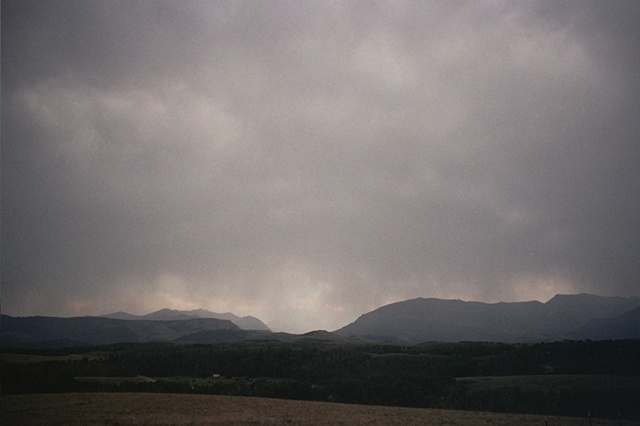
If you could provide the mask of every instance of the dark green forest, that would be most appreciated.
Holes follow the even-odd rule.
[[[124,344],[56,350],[14,350],[11,358],[5,357],[0,368],[2,394],[65,392],[147,392],[192,393],[269,397],[378,405],[474,410],[629,419],[640,420],[640,340],[598,341],[568,341],[536,344],[468,343],[428,343],[412,346],[368,344],[347,344],[316,340],[291,342],[270,341],[206,344],[152,343]],[[51,356],[51,362],[32,355]]]

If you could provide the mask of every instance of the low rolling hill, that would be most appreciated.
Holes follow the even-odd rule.
[[[241,331],[232,321],[209,318],[198,318],[183,320],[157,321],[141,320],[127,320],[97,317],[81,317],[63,318],[38,316],[28,317],[14,317],[6,315],[1,315],[1,347],[62,347],[92,345],[99,345],[124,342],[139,342],[172,340],[201,331],[216,330]]]

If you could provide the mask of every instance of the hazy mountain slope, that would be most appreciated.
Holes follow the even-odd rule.
[[[1,332],[2,346],[20,346],[20,342],[28,345],[35,344],[43,344],[47,346],[56,341],[77,344],[97,345],[124,342],[138,342],[160,340],[174,340],[182,336],[205,330],[238,330],[238,326],[227,320],[203,318],[169,321],[127,320],[97,317],[85,317],[63,318],[37,316],[33,317],[14,317],[2,315]]]
[[[375,337],[384,337],[388,340],[409,343],[425,341],[452,341],[473,340],[506,341],[517,340],[524,335],[536,333],[538,331],[535,323],[529,319],[541,315],[543,305],[538,302],[511,304],[502,303],[493,305],[477,302],[465,302],[458,300],[426,299],[421,298],[387,305],[362,316],[355,322],[335,332],[340,336]]]
[[[619,339],[640,338],[640,305],[638,307],[619,316],[613,318],[609,318],[593,320],[587,325],[571,332],[570,337],[577,339],[584,339],[588,338],[594,340]]]
[[[247,330],[263,330],[268,331],[269,329],[262,321],[257,318],[250,316],[241,317],[237,316],[232,313],[217,313],[201,309],[185,311],[166,309],[161,310],[143,315],[134,315],[124,312],[120,312],[104,315],[102,317],[119,319],[138,320],[152,320],[156,321],[177,320],[181,320],[197,318],[208,318],[228,320],[237,325],[240,329]]]
[[[186,312],[168,309],[165,308],[148,314],[139,316],[139,319],[143,320],[160,321],[175,321],[193,319],[199,317],[196,315],[190,315],[186,313]]]
[[[456,300],[430,299],[419,298],[390,304],[363,315],[354,322],[336,331],[335,334],[346,337],[371,338],[393,342],[415,343],[429,341],[491,341],[520,342],[569,338],[578,334],[574,331],[596,321],[603,320],[621,315],[640,305],[640,298],[611,298],[587,295],[570,296],[558,295],[545,304],[538,302],[495,303],[467,302]],[[585,339],[589,337],[586,327],[581,334]],[[628,336],[624,332],[616,336]]]
[[[101,317],[114,319],[129,320],[134,320],[141,319],[141,317],[136,315],[131,314],[121,311],[104,315],[101,315]]]
[[[594,320],[611,318],[619,316],[640,306],[640,297],[607,297],[585,294],[578,294],[574,295],[557,295],[545,303],[546,311],[546,325],[562,331],[570,331],[590,325]]]
[[[193,315],[204,318],[213,318],[230,320],[240,328],[244,330],[263,330],[268,331],[269,327],[256,317],[250,316],[239,317],[232,313],[217,313],[202,309],[187,311],[181,311],[188,315]]]

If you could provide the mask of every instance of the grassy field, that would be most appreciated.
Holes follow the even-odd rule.
[[[72,393],[64,394],[2,395],[0,415],[3,425],[81,425],[148,424],[159,425],[229,424],[233,425],[256,424],[338,425],[495,425],[500,426],[523,425],[545,425],[545,416],[486,413],[459,411],[370,406],[240,397],[193,395],[127,393]],[[550,426],[609,425],[618,425],[618,421],[579,418],[549,417],[546,424]],[[638,422],[624,422],[625,425],[640,425]]]

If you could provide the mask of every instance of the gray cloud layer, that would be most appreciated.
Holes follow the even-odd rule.
[[[336,328],[379,305],[412,297],[447,297],[490,301],[545,299],[558,292],[638,295],[640,280],[640,2],[600,2],[318,2],[2,1],[2,300],[5,313],[69,315],[195,307],[253,315],[289,329]]]

